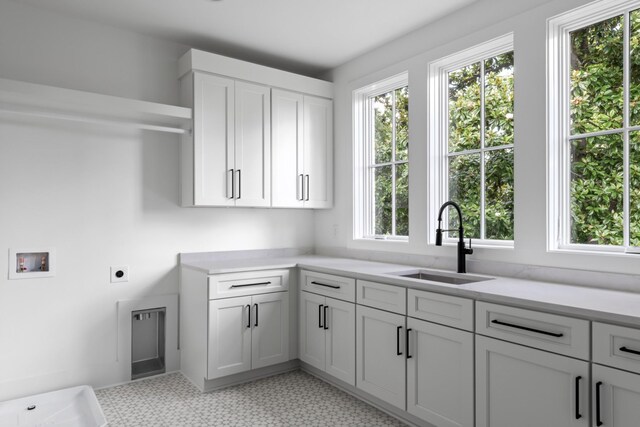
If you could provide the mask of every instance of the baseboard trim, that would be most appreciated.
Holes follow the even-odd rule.
[[[237,385],[257,380],[271,376],[300,369],[300,361],[296,359],[279,364],[253,370],[237,374],[227,376],[222,378],[210,380],[204,380],[204,387],[201,391],[206,392],[210,392]]]

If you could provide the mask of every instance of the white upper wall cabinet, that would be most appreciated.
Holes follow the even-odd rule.
[[[331,208],[333,201],[333,87],[331,83],[191,49],[180,60],[182,103],[194,109],[193,132],[183,137],[181,153],[182,183],[182,206],[220,206],[314,208]]]
[[[272,207],[315,208],[328,208],[332,207],[333,177],[333,109],[332,100],[275,89],[272,92],[272,170],[273,182]]]

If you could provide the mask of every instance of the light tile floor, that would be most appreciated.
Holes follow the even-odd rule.
[[[110,426],[114,427],[161,426],[173,427],[192,426],[370,426],[404,426],[404,424],[371,406],[303,371],[295,371],[208,393],[201,393],[180,372],[95,391]]]

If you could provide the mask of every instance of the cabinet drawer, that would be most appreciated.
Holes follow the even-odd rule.
[[[493,337],[577,358],[589,360],[589,322],[584,320],[483,302],[476,302],[476,333]]]
[[[593,362],[635,372],[640,374],[640,330],[626,327],[593,322]]]
[[[302,270],[300,283],[301,285],[301,290],[327,296],[334,298],[351,302],[355,302],[355,279],[347,278],[339,276]]]
[[[473,300],[452,296],[417,290],[413,289],[409,289],[408,294],[407,315],[412,317],[469,331],[473,331]]]
[[[215,275],[209,276],[208,282],[209,288],[209,299],[216,299],[248,295],[252,295],[273,292],[284,291],[288,290],[289,274],[289,270],[269,270],[267,271],[258,271]]]
[[[369,306],[404,315],[406,314],[406,288],[402,287],[366,281],[362,280],[358,280],[356,284],[356,300],[358,304]]]

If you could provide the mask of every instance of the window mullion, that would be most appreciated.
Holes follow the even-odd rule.
[[[630,91],[630,12],[626,12],[624,19],[623,80],[623,126],[625,130],[623,134],[623,196],[623,244],[626,248],[630,246],[630,169],[629,161],[630,157],[629,146],[629,130],[630,122],[629,113]]]
[[[392,230],[391,235],[396,236],[396,171],[395,164],[396,142],[396,92],[394,89],[391,93],[392,95],[392,140],[391,155],[392,183],[392,208],[391,212],[392,218]]]
[[[480,119],[481,123],[480,134],[480,187],[480,239],[485,239],[485,157],[484,153],[485,145],[485,72],[485,59],[480,62]]]

